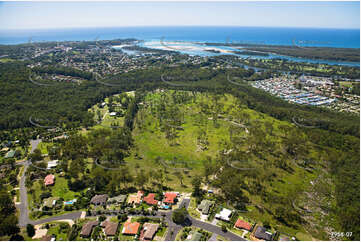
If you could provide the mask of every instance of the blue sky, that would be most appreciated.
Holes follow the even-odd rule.
[[[0,2],[0,29],[33,29],[56,28],[91,27],[136,26],[199,26],[203,25],[212,26],[254,26],[277,27],[304,27],[327,28],[360,28],[360,7],[359,2]]]

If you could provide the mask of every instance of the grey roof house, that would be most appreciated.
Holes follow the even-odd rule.
[[[211,207],[213,206],[214,202],[212,201],[206,200],[202,200],[202,201],[198,206],[197,208],[203,213],[201,214],[207,215],[209,212]]]
[[[95,205],[105,205],[108,199],[108,195],[104,194],[102,195],[96,195],[91,199],[90,203],[94,204]]]
[[[267,232],[266,228],[262,227],[263,226],[258,226],[256,230],[254,235],[255,235],[256,238],[265,240],[270,241],[271,241],[273,236],[272,233],[268,232]]]

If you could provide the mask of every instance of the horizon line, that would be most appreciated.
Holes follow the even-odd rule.
[[[310,29],[327,29],[350,30],[360,30],[360,27],[353,28],[349,28],[343,27],[345,28],[337,27],[321,27],[299,26],[253,26],[231,25],[129,25],[127,26],[87,26],[61,27],[39,28],[7,28],[1,29],[0,27],[0,31],[30,31],[35,30],[33,31],[46,30],[58,30],[62,29],[66,30],[73,29],[79,29],[102,28],[135,28],[140,27],[138,28],[167,27],[233,27],[256,28],[287,28]]]

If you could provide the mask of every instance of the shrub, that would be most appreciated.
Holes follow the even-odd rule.
[[[35,229],[33,225],[31,224],[27,224],[26,228],[27,234],[29,237],[33,237],[35,234]]]
[[[227,232],[227,228],[226,225],[222,224],[221,228],[223,232]]]

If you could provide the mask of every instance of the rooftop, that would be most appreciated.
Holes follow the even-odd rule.
[[[255,232],[255,236],[256,238],[270,241],[272,238],[272,234],[268,232],[267,232],[266,228],[262,227],[263,226],[258,226]]]
[[[252,228],[251,224],[250,224],[247,222],[240,219],[238,219],[235,224],[235,227],[242,229],[244,229],[250,231]]]
[[[104,194],[102,195],[96,195],[92,198],[90,202],[94,204],[102,204],[106,203],[107,199],[108,199],[108,195]]]
[[[90,235],[92,231],[93,227],[98,225],[98,221],[89,221],[89,222],[84,225],[83,225],[80,235],[84,237],[86,237],[90,236]]]
[[[44,180],[45,186],[49,185],[53,185],[54,183],[55,176],[51,174],[50,174],[48,175],[44,178]]]
[[[152,240],[159,227],[159,225],[157,224],[148,223],[144,223],[143,227],[144,231],[143,238],[148,240]]]
[[[158,204],[158,200],[155,199],[155,194],[153,193],[149,193],[146,197],[145,196],[143,200],[148,204],[151,205],[156,205]]]
[[[140,223],[136,222],[131,223],[129,219],[128,221],[125,222],[123,227],[122,234],[135,235],[137,234],[140,226]]]
[[[102,222],[101,225],[103,228],[104,226],[104,233],[108,236],[112,236],[116,235],[116,233],[119,225],[118,221],[117,223],[111,222],[107,220],[107,221]]]
[[[215,216],[217,219],[226,220],[224,221],[229,221],[230,218],[229,218],[232,212],[231,210],[224,208],[223,208],[221,212],[216,214]]]
[[[175,203],[174,199],[176,198],[178,194],[174,192],[166,192],[165,195],[165,197],[163,201],[165,203],[171,203],[171,204]]]

